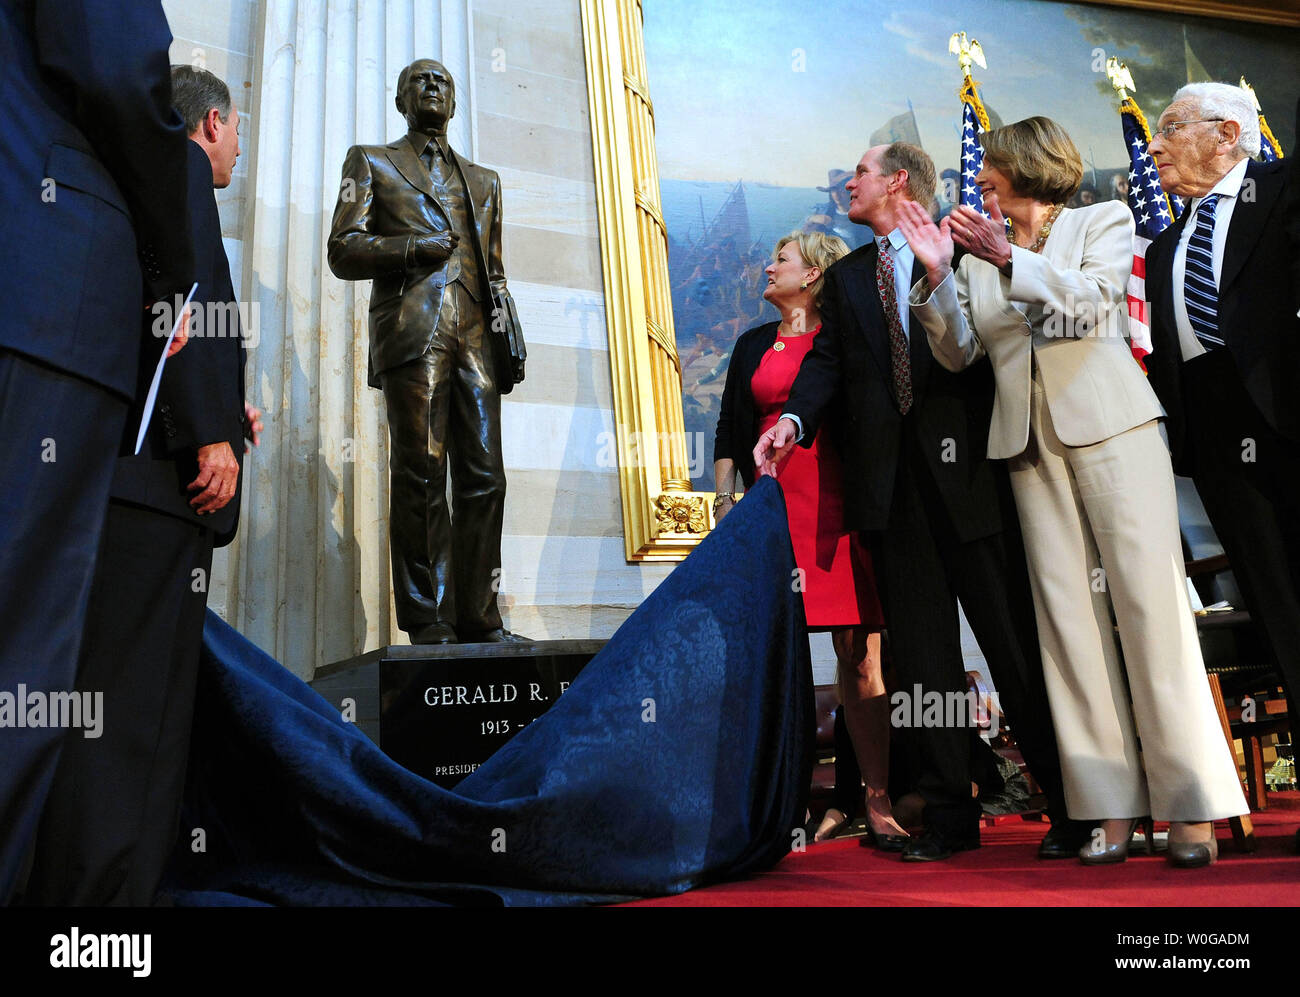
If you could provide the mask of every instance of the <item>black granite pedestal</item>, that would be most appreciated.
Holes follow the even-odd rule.
[[[526,725],[543,714],[605,643],[601,640],[554,640],[512,644],[488,643],[478,644],[389,646],[322,667],[310,685],[332,703],[400,765],[448,788],[469,774]]]

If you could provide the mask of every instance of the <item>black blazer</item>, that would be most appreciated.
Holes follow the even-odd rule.
[[[1290,254],[1293,285],[1300,285],[1300,99],[1297,99],[1295,139],[1292,152],[1286,159],[1289,164],[1283,197],[1284,201],[1283,209],[1286,229],[1290,240]]]
[[[887,327],[875,280],[878,247],[872,240],[827,269],[821,307],[823,327],[802,366],[785,409],[801,418],[804,434],[799,445],[809,446],[836,399],[842,403],[831,429],[843,456],[846,524],[854,529],[880,531],[888,525],[897,466],[904,433],[930,472],[960,542],[997,534],[1014,511],[1010,508],[1005,469],[986,458],[994,389],[991,367],[985,359],[956,375],[935,363],[920,323],[911,323],[910,350],[914,402],[906,419],[894,399]],[[920,263],[913,266],[913,283],[926,275]]]
[[[776,340],[779,322],[772,322],[747,330],[736,340],[730,357],[715,436],[714,461],[729,457],[734,461],[747,489],[753,486],[756,470],[753,457],[753,449],[757,442],[759,425],[750,383],[764,354]]]
[[[141,335],[140,315],[146,303],[189,291],[194,268],[186,206],[186,133],[179,113],[171,107],[168,25],[158,0],[0,0],[0,189],[6,192],[0,216],[0,348],[15,351],[128,396],[135,390]]]
[[[1248,162],[1243,188],[1232,214],[1220,277],[1219,326],[1245,389],[1269,425],[1284,437],[1300,442],[1300,321],[1296,314],[1300,299],[1295,280],[1295,248],[1288,235],[1284,211],[1287,163],[1286,159],[1268,163]],[[1187,211],[1153,241],[1146,251],[1146,288],[1151,307],[1152,354],[1145,360],[1151,382],[1168,414],[1167,426],[1176,472],[1190,474],[1192,455],[1187,437],[1181,378],[1182,356],[1175,324],[1172,273],[1174,253],[1191,211]]]
[[[143,401],[156,363],[142,364],[136,405],[131,409],[110,495],[186,519],[213,530],[218,547],[231,542],[238,524],[242,488],[244,376],[245,356],[242,327],[220,228],[220,220],[212,185],[211,161],[201,147],[191,141],[188,145],[189,213],[194,235],[198,287],[192,304],[203,316],[188,344],[165,364],[154,414],[139,455],[133,454]],[[242,470],[232,501],[212,515],[199,516],[188,503],[193,496],[185,488],[197,476],[197,447],[223,441],[229,442]]]

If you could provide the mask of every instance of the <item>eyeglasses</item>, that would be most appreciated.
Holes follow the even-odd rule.
[[[1221,122],[1225,120],[1220,118],[1214,118],[1210,119],[1198,119],[1172,122],[1163,127],[1156,130],[1156,134],[1162,135],[1167,140],[1172,140],[1178,129],[1185,125],[1197,123],[1214,122]]]

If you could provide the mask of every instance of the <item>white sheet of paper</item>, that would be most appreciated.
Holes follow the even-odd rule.
[[[153,375],[143,408],[143,412],[134,450],[134,454],[139,455],[153,411],[165,364],[168,357],[168,352],[179,329],[181,321],[185,314],[185,308],[189,305],[197,290],[198,284],[194,282],[172,327]]]

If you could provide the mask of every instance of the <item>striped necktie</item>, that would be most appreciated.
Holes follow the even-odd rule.
[[[1206,196],[1197,209],[1194,230],[1186,249],[1184,287],[1184,299],[1189,320],[1196,338],[1208,351],[1225,345],[1218,326],[1218,292],[1213,270],[1213,232],[1217,202],[1221,195],[1216,193]]]

